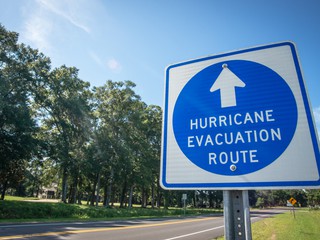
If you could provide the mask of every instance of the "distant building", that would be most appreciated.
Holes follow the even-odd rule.
[[[57,195],[58,189],[58,184],[54,183],[53,182],[50,186],[44,187],[40,190],[40,198],[45,199],[54,199],[58,197]]]

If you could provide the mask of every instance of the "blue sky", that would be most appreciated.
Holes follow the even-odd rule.
[[[131,80],[137,84],[136,91],[147,104],[163,105],[164,71],[167,66],[173,63],[224,52],[277,42],[290,40],[296,43],[318,130],[320,129],[320,85],[319,81],[320,73],[319,59],[320,53],[320,0],[270,0],[266,1],[246,0],[231,0],[227,1],[215,0],[164,0],[160,1],[142,0],[111,1],[107,0],[0,0],[1,11],[0,21],[7,29],[20,33],[20,41],[40,50],[52,59],[52,67],[57,67],[63,64],[78,67],[80,78],[90,82],[92,86],[101,86],[108,80],[120,81]]]

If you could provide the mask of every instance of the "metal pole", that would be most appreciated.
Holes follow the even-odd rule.
[[[295,209],[293,204],[292,206],[292,210],[294,218],[295,218]]]
[[[248,190],[243,190],[245,191],[242,191],[243,202],[244,212],[245,230],[245,234],[246,238],[244,239],[248,240],[251,240],[252,238],[251,226],[250,211],[249,201]]]
[[[250,211],[249,206],[248,191],[230,190],[223,191],[224,206],[225,236],[225,240],[251,240],[252,238],[251,230]]]
[[[224,226],[225,224],[224,231],[225,239],[228,240],[236,239],[235,238],[234,226],[233,221],[233,213],[232,215],[233,210],[231,194],[231,191],[227,190],[224,190],[223,193],[224,212]]]

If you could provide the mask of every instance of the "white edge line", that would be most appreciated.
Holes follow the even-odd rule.
[[[177,236],[172,238],[162,239],[165,240],[172,240],[181,238],[190,236],[206,232],[214,230],[221,228],[224,228],[224,226],[220,226],[218,227],[212,228],[196,232],[195,232],[188,234]]]
[[[196,232],[195,232],[188,234],[178,236],[170,238],[164,239],[162,240],[173,240],[181,238],[190,236],[194,235],[199,234],[210,231],[222,228],[224,228],[224,225],[222,226],[217,227],[204,230]],[[261,215],[256,217],[251,217],[251,221],[252,220],[265,217],[270,216],[266,214],[263,214],[265,215]]]

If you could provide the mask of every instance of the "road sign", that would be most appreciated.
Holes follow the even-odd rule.
[[[182,196],[182,200],[187,200],[187,194],[183,194]]]
[[[287,201],[291,202],[289,203],[292,204],[293,207],[297,202],[297,200],[292,197]]]
[[[163,127],[161,174],[161,183],[164,188],[171,189],[246,189],[269,188],[318,188],[320,184],[320,160],[318,139],[295,47],[292,42],[282,42],[188,61],[171,65],[166,70],[165,103]]]
[[[287,200],[287,205],[285,206],[289,207],[293,207],[293,205],[288,201]]]

